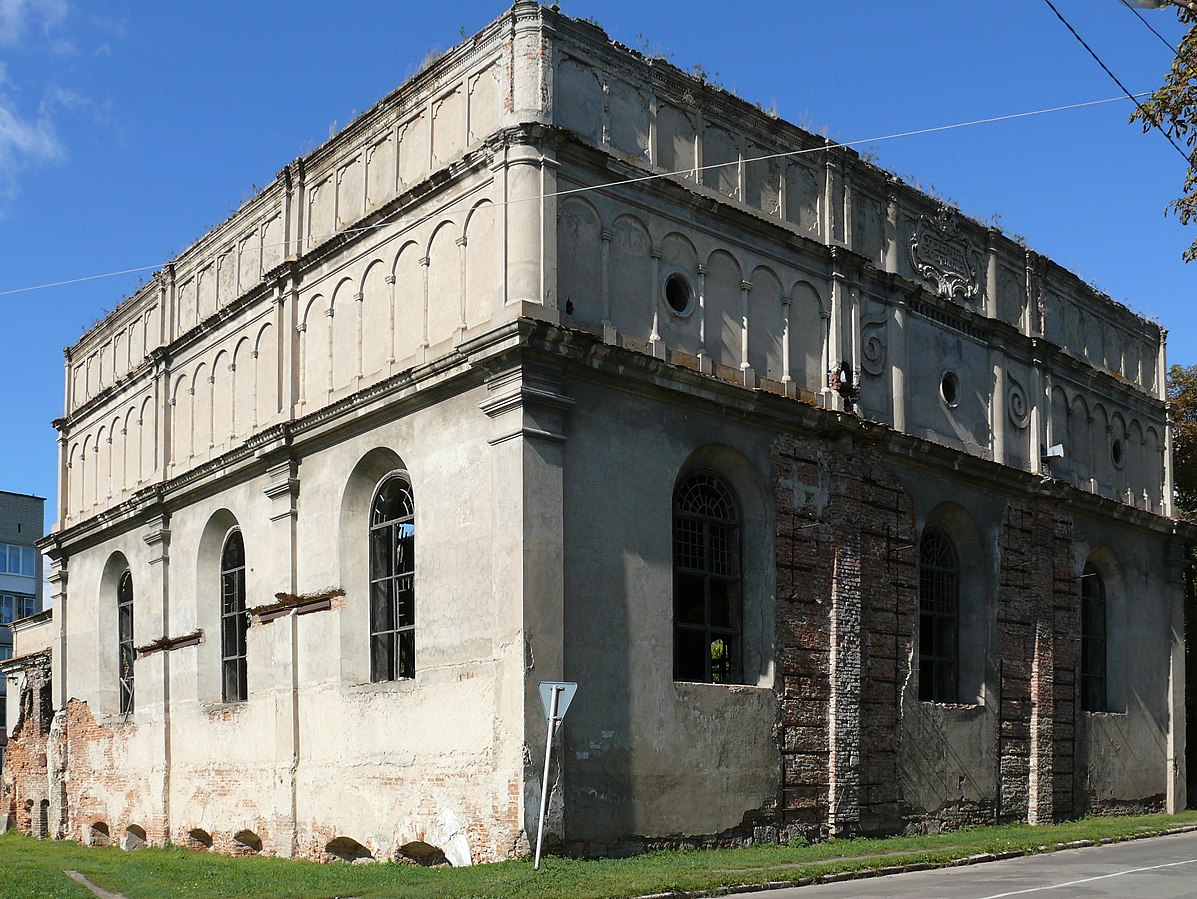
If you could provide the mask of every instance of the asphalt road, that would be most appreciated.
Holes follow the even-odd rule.
[[[1181,897],[1197,897],[1197,832],[1193,832],[1095,847],[1063,851],[996,862],[798,888],[739,894],[760,899],[825,899],[847,897],[855,899],[1002,899],[1013,897],[1053,899],[1109,897],[1113,899],[1177,899]]]

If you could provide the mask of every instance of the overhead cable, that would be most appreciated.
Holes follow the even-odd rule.
[[[1059,11],[1051,0],[1043,0],[1047,5],[1097,63],[1124,93],[1127,97],[1133,101],[1145,121],[1158,130],[1169,142],[1185,161],[1187,167],[1190,163],[1189,156],[1162,127],[1153,115],[1149,114],[1139,102],[1135,95],[1132,95],[1112,71]]]
[[[1121,0],[1122,4],[1128,9],[1174,54],[1177,52],[1177,47],[1174,45],[1157,30],[1140,11],[1127,0]]]

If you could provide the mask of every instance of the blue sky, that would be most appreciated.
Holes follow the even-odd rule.
[[[450,47],[504,11],[502,2],[270,2],[138,3],[109,0],[0,0],[0,291],[166,262],[265,185],[287,162],[307,152],[414,72],[428,53]],[[1169,361],[1197,365],[1197,316],[1192,307],[1197,264],[1185,266],[1179,257],[1196,232],[1163,215],[1183,181],[1183,161],[1161,137],[1128,125],[1129,101],[934,134],[881,141],[883,135],[1118,96],[1120,92],[1041,0],[925,0],[903,3],[749,0],[679,4],[591,0],[560,0],[564,12],[597,20],[614,39],[687,68],[699,63],[724,86],[796,123],[844,141],[864,140],[881,165],[987,220],[998,214],[1002,227],[1169,330]],[[149,276],[152,270],[65,287],[0,295],[7,366],[0,488],[56,498],[57,454],[52,420],[63,412],[63,348]],[[1170,64],[1171,51],[1118,0],[1055,0],[1057,6],[1132,92],[1154,88]],[[1181,33],[1172,13],[1146,10],[1141,14],[1173,43]]]

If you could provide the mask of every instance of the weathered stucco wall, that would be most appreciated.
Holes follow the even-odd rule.
[[[827,382],[828,370],[845,363],[859,381],[859,408],[868,417],[981,457],[1052,476],[1131,505],[1167,512],[1162,331],[1031,250],[933,200],[849,151],[795,128],[665,63],[611,45],[601,31],[584,23],[565,23],[554,30],[551,105],[554,120],[580,142],[555,151],[571,163],[557,172],[553,186],[567,194],[557,202],[556,305],[564,322],[604,335],[608,341],[754,387],[796,395],[811,392],[827,407],[844,407]],[[668,176],[628,186],[606,186],[627,167]],[[1039,447],[1063,444],[1065,457],[1044,464]]]
[[[716,835],[746,823],[749,838],[753,823],[774,818],[780,762],[775,737],[774,574],[771,507],[766,479],[770,434],[700,403],[663,403],[654,392],[572,380],[567,388],[576,401],[566,442],[565,549],[565,669],[567,678],[579,681],[579,692],[566,723],[563,745],[567,841],[583,852],[611,852],[623,838],[664,841],[674,835]],[[745,520],[743,552],[744,685],[675,682],[673,672],[672,504],[674,487],[683,471],[715,466],[737,490]]]
[[[53,725],[19,752],[42,763],[54,833],[98,842],[141,840],[329,859],[442,851],[455,864],[517,855],[534,835],[545,725],[536,684],[566,678],[581,684],[552,767],[548,843],[583,853],[939,826],[1184,804],[1182,637],[1169,502],[1162,332],[1047,261],[856,158],[674,69],[612,45],[598,29],[527,0],[382,101],[189,250],[69,350],[58,528],[45,544],[54,560]],[[743,558],[740,684],[674,680],[673,494],[681,476],[714,469],[738,497]],[[376,486],[402,468],[415,496],[416,677],[370,682],[368,518]],[[920,702],[918,541],[935,527],[950,534],[961,557],[959,702]],[[1079,586],[1086,564],[1098,566],[1109,589],[1110,710],[1084,713],[1077,698]],[[247,700],[222,701],[219,555],[233,527],[246,541]],[[135,705],[120,715],[116,588],[126,570],[134,583]],[[608,183],[649,172],[665,176],[633,185]]]
[[[444,849],[455,863],[503,857],[516,850],[521,831],[523,643],[519,617],[505,625],[503,608],[512,598],[493,578],[509,563],[493,554],[495,496],[474,473],[495,467],[495,482],[521,477],[497,463],[487,440],[491,427],[477,390],[402,414],[391,407],[365,425],[348,420],[308,434],[308,448],[293,450],[295,516],[281,516],[295,534],[294,557],[281,537],[277,501],[264,492],[272,482],[260,463],[250,463],[168,510],[169,549],[162,560],[136,518],[105,541],[72,554],[63,699],[68,699],[67,738],[72,784],[85,785],[70,796],[69,833],[83,840],[99,822],[115,833],[136,824],[153,839],[184,843],[197,830],[228,850],[239,832],[253,832],[267,852],[320,858],[335,839],[349,837],[379,857],[393,857],[400,846],[419,840]],[[416,500],[419,630],[416,680],[370,684],[366,564],[369,501],[378,478],[397,467],[409,472]],[[247,633],[249,701],[221,702],[218,550],[231,527],[239,527],[247,547],[247,607],[267,605],[280,593],[344,592],[331,609],[254,624]],[[201,643],[143,656],[136,665],[136,704],[132,716],[117,714],[114,576],[128,567],[135,583],[135,643],[203,631]]]

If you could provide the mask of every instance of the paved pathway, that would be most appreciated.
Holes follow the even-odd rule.
[[[1180,834],[1025,857],[996,862],[805,887],[738,894],[759,899],[964,899],[1066,899],[1179,899],[1197,896],[1197,831]]]

